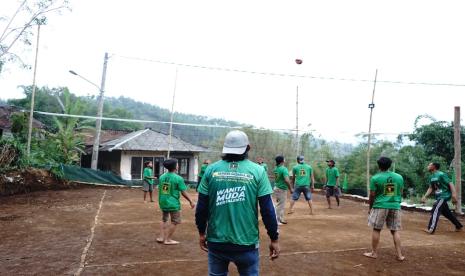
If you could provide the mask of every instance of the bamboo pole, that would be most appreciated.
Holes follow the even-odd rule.
[[[372,120],[373,110],[375,106],[374,101],[375,92],[377,77],[377,68],[375,74],[374,85],[372,95],[372,99],[371,104],[369,104],[370,111],[369,128],[368,136],[367,151],[367,156],[366,177],[367,193],[367,197],[369,196],[370,178],[370,158],[371,142],[371,138]]]
[[[36,78],[38,59],[39,44],[40,38],[40,28],[41,24],[39,22],[38,26],[36,48],[34,67],[33,78],[32,90],[31,97],[31,102],[29,118],[28,132],[27,147],[27,155],[29,159],[30,154],[30,150],[32,134],[32,127],[34,118],[33,117],[35,100],[36,84]]]
[[[460,134],[461,130],[460,119],[460,106],[456,106],[454,109],[454,148],[455,154],[454,152],[455,177],[455,181],[457,196],[456,213],[462,214],[462,207],[461,209],[462,203],[461,190],[462,186],[461,179],[461,139]]]

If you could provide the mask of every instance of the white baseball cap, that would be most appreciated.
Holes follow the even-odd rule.
[[[247,135],[242,131],[236,130],[232,130],[234,131],[231,131],[226,135],[222,152],[224,154],[241,154],[245,153],[246,149],[249,144],[249,141]]]

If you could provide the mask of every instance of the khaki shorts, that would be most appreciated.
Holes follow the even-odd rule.
[[[401,230],[401,210],[391,209],[377,209],[373,208],[370,213],[368,220],[368,225],[372,227],[377,230],[381,230],[383,227],[385,222],[388,229],[395,231]]]
[[[163,222],[167,222],[169,217],[171,217],[171,220],[172,224],[176,225],[181,223],[181,212],[179,211],[162,211],[163,213],[162,220]]]

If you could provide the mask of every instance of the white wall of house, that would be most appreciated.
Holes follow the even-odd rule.
[[[189,176],[189,181],[197,181],[197,177],[199,170],[199,155],[200,154],[196,153],[193,158],[190,159],[189,169],[190,167]]]
[[[131,163],[132,157],[165,157],[164,153],[160,152],[150,151],[122,151],[121,156],[121,162],[120,166],[121,178],[125,180],[131,180]]]
[[[122,151],[121,156],[120,170],[121,174],[121,178],[125,180],[131,180],[131,165],[132,157],[163,157],[167,156],[165,152],[146,151]],[[189,158],[189,181],[196,181],[199,167],[198,162],[198,153],[194,154],[190,153],[184,157]]]

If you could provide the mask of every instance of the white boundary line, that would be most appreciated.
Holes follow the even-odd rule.
[[[88,240],[86,245],[83,250],[81,257],[81,261],[78,269],[74,275],[77,276],[81,275],[82,272],[85,266],[85,262],[87,255],[87,253],[92,243],[94,236],[96,226],[98,222],[98,218],[103,205],[103,201],[105,197],[106,193],[106,189],[104,191],[101,198],[98,210],[94,219],[94,223],[92,227],[91,228],[91,234]]]
[[[67,180],[70,182],[82,184],[96,186],[112,187],[123,188],[140,188],[144,186],[138,185],[134,185],[128,186],[123,184],[119,185],[111,184],[99,183],[85,182],[81,181]]]
[[[168,264],[175,263],[198,262],[207,262],[207,259],[174,259],[172,260],[157,260],[153,261],[133,262],[118,264],[115,263],[99,264],[85,266],[88,268],[97,267],[122,266],[130,266],[148,264]],[[348,252],[353,251],[370,250],[367,248],[351,248],[347,249],[332,250],[328,250],[316,251],[318,250],[310,251],[301,251],[295,252],[281,253],[280,256],[308,255],[319,254]],[[431,243],[419,244],[403,245],[402,248],[411,247],[423,247],[445,245],[456,245],[465,244],[465,242],[444,242],[442,243]],[[392,246],[384,246],[377,249],[387,249],[392,248]],[[270,258],[266,255],[261,255],[260,258]]]

